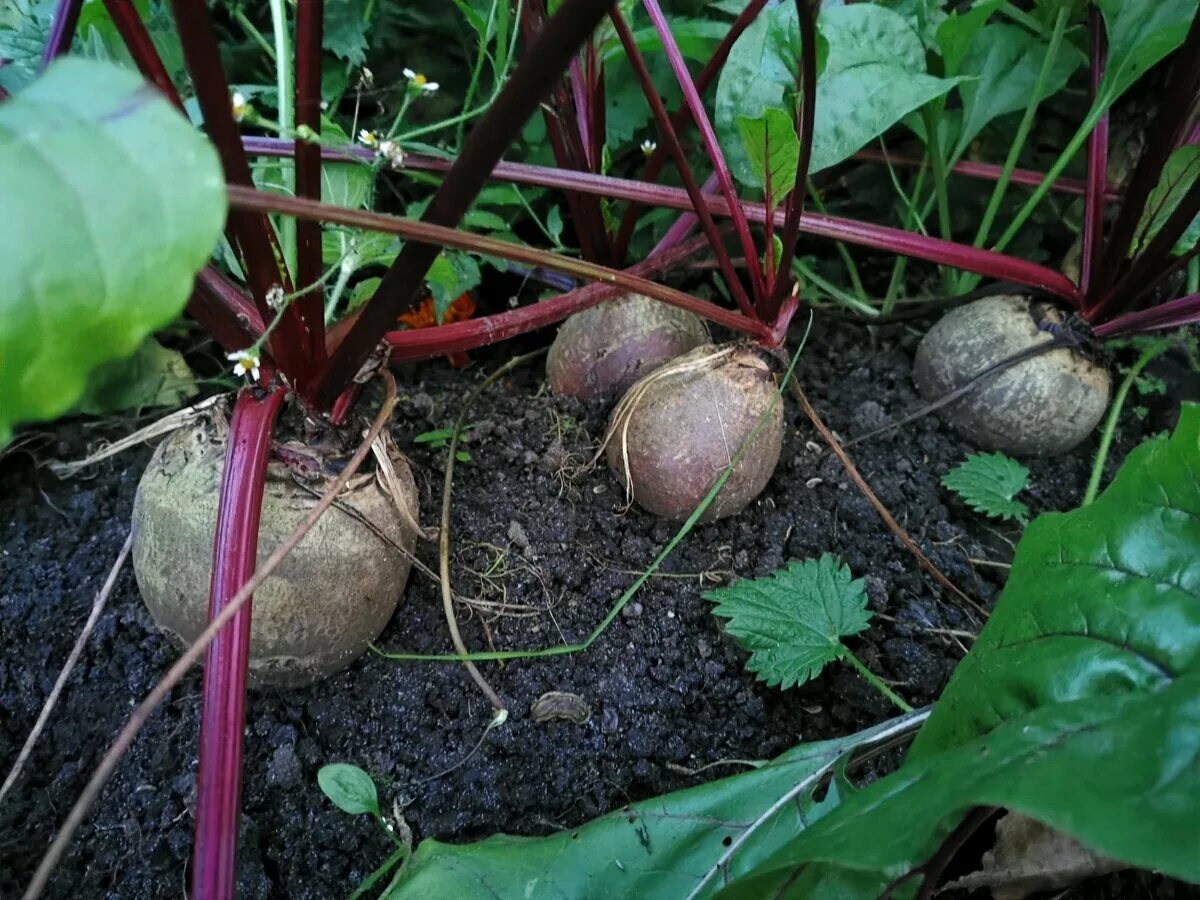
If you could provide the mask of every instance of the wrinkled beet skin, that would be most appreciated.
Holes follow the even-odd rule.
[[[627,426],[618,425],[607,447],[607,462],[622,484],[626,486],[626,454],[636,502],[648,512],[675,521],[686,519],[701,502],[732,457],[755,428],[777,395],[777,385],[768,365],[751,349],[739,347],[708,370],[676,373],[657,382],[628,414]],[[764,488],[778,463],[783,434],[783,402],[777,402],[767,422],[700,520],[708,522],[741,512]],[[718,349],[704,344],[676,362],[699,358]]]
[[[618,396],[639,379],[668,361],[708,342],[709,336],[703,321],[693,314],[640,295],[632,294],[596,306],[569,317],[560,327],[547,357],[547,377],[552,390],[558,395],[585,398],[606,398]]]
[[[967,440],[984,449],[1028,456],[1051,456],[1069,451],[1090,435],[1107,408],[1111,384],[1107,370],[1074,349],[1062,348],[1025,360],[988,379],[940,412]],[[914,365],[914,382],[927,400],[934,401],[970,380],[977,373],[1029,347],[1052,340],[1053,335],[1037,328],[1038,313],[1027,298],[1007,295],[982,299],[951,310],[929,330],[918,349]]]
[[[254,595],[250,673],[256,685],[302,686],[342,669],[359,657],[387,626],[407,582],[411,560],[345,512],[333,507]],[[206,626],[212,551],[225,440],[206,423],[175,432],[158,447],[139,484],[132,515],[134,539],[132,558],[142,597],[158,625],[190,644]],[[305,517],[316,500],[273,463],[264,493],[258,557],[262,562]],[[417,537],[401,522],[392,502],[374,482],[343,494],[339,499],[411,554]],[[416,487],[406,462],[395,460],[397,480],[416,519]]]

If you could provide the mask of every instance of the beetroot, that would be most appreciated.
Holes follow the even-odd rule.
[[[1111,384],[1109,372],[1076,349],[1067,346],[1030,357],[990,377],[944,409],[942,413],[963,436],[981,448],[1031,456],[1055,455],[1072,449],[1090,434],[1107,408]],[[917,350],[913,379],[923,395],[932,402],[964,384],[977,374],[1019,352],[1054,338],[1046,326],[1060,326],[1064,317],[1054,306],[1011,295],[982,299],[949,311],[927,334]]]
[[[633,383],[668,361],[709,340],[707,329],[702,320],[694,314],[637,294],[631,294],[601,304],[570,316],[560,327],[547,358],[547,376],[552,390],[557,394],[587,398],[616,396],[628,389]]]
[[[741,512],[764,488],[778,463],[784,428],[782,403],[777,401],[777,384],[769,364],[753,348],[704,344],[635,383],[614,411],[607,438],[607,462],[634,501],[651,513],[672,520],[685,520],[698,506],[746,439],[753,433],[773,403],[771,414],[700,521],[711,521]]]
[[[362,654],[388,623],[407,582],[416,535],[411,524],[417,517],[417,492],[411,472],[402,457],[392,462],[409,516],[401,516],[391,498],[371,479],[347,489],[273,575],[254,594],[251,624],[250,674],[255,683],[288,686],[304,685],[345,667]],[[207,625],[213,541],[227,434],[222,422],[206,421],[174,433],[158,447],[140,481],[134,503],[132,560],[141,595],[157,625],[190,644]],[[306,516],[316,499],[294,482],[291,470],[272,462],[265,486],[257,557],[263,561]],[[314,486],[318,493],[326,487],[320,481]]]

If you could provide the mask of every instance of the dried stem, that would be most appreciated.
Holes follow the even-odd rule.
[[[868,484],[839,442],[811,404],[798,380],[793,376],[789,383],[791,392],[815,427],[843,465],[849,475],[889,529],[932,576],[964,603],[986,618],[988,614],[986,610],[961,590],[928,558],[903,527],[899,525]]]

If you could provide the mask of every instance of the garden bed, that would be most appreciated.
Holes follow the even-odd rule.
[[[799,741],[847,735],[894,712],[850,668],[834,664],[812,683],[784,693],[759,684],[743,668],[744,654],[721,633],[702,592],[731,577],[768,574],[787,560],[833,552],[866,580],[874,624],[851,644],[861,658],[914,706],[933,702],[962,653],[980,624],[936,590],[822,446],[799,410],[789,401],[782,463],[762,497],[740,516],[697,528],[587,654],[485,665],[512,714],[465,763],[490,717],[490,707],[458,664],[398,663],[370,655],[342,674],[306,690],[256,690],[249,704],[239,865],[239,897],[323,898],[347,895],[389,852],[387,840],[369,820],[340,813],[316,786],[316,771],[327,762],[355,762],[375,776],[386,812],[398,800],[416,838],[473,839],[498,831],[539,835],[570,826],[637,799],[742,770],[736,761],[771,757]],[[471,462],[456,467],[452,571],[460,594],[539,608],[537,615],[460,613],[465,639],[474,648],[534,648],[584,638],[676,529],[625,504],[606,466],[574,473],[592,454],[606,422],[604,410],[547,394],[539,367],[529,365],[490,390],[472,416]],[[62,483],[18,453],[4,462],[0,486],[5,502],[0,583],[0,761],[15,758],[126,534],[133,495],[149,450],[124,454],[80,480]],[[128,567],[0,821],[0,898],[18,892],[118,726],[177,656],[177,648],[153,628]],[[50,897],[167,897],[185,892],[193,824],[200,673],[194,670],[151,721],[103,794],[53,880]],[[995,601],[1018,531],[972,513],[938,483],[972,449],[930,417],[850,451],[884,503],[952,580],[985,605]],[[919,405],[909,374],[917,331],[826,322],[817,324],[797,370],[815,406],[843,438],[869,430]],[[478,376],[436,362],[403,372],[394,435],[412,457],[427,525],[440,504],[443,451],[412,439],[450,424]],[[440,654],[450,648],[436,585],[415,570],[398,612],[379,642],[384,649]],[[1094,437],[1067,457],[1028,463],[1033,475],[1026,499],[1034,512],[1072,508],[1083,493],[1095,449]],[[1200,896],[1197,891],[1151,876],[1125,874],[1074,896]],[[530,703],[550,690],[577,693],[592,710],[586,724],[533,722]],[[75,458],[84,451],[84,432],[68,423],[42,457]],[[1108,464],[1113,469],[1147,428],[1128,413]],[[425,541],[417,551],[436,570],[436,546]],[[484,370],[501,362],[500,354],[482,358]]]

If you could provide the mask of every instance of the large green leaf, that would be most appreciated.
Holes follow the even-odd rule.
[[[1022,536],[1002,599],[970,653],[957,668],[934,713],[912,749],[914,758],[960,744],[1030,710],[1055,703],[1120,694],[1154,692],[1185,672],[1200,673],[1200,406],[1187,404],[1172,438],[1148,441],[1131,453],[1106,491],[1092,505],[1067,513],[1047,513],[1037,518]]]
[[[1012,720],[963,746],[904,765],[898,772],[858,792],[747,875],[717,895],[724,900],[759,900],[764,897],[812,900],[872,900],[885,886],[927,860],[973,806],[1004,806],[1072,835],[1093,851],[1188,880],[1200,880],[1200,763],[1200,673],[1194,672],[1147,694],[1125,694],[1051,705]]]
[[[1121,95],[1149,69],[1182,43],[1198,6],[1198,0],[1098,0],[1106,23],[1109,44],[1107,65],[1098,95],[1102,102],[1110,104]]]
[[[846,738],[799,746],[760,768],[676,793],[636,803],[578,828],[540,839],[498,835],[475,844],[453,845],[429,839],[422,843],[386,895],[387,900],[469,900],[500,897],[602,898],[630,897],[679,900],[687,895],[710,868],[713,890],[725,879],[751,870],[792,835],[817,820],[840,801],[836,785],[818,802],[812,796],[817,785],[849,752],[911,727],[923,714],[918,712]],[[736,840],[744,840],[724,871],[713,868]],[[795,791],[795,800],[766,815],[789,791]]]
[[[963,100],[962,130],[959,140],[959,152],[988,124],[1001,115],[1025,109],[1031,98],[1049,48],[1047,42],[1022,27],[998,23],[985,27],[976,34],[958,73],[967,78],[958,88]],[[1059,48],[1042,89],[1043,99],[1061,90],[1075,70],[1086,61],[1084,54],[1065,41]]]
[[[1006,806],[1068,833],[1095,852],[1194,881],[1200,876],[1200,679],[1200,406],[1186,405],[1174,437],[1150,441],[1131,453],[1107,491],[1091,506],[1069,513],[1043,515],[1028,528],[1017,550],[1009,582],[993,616],[953,678],[900,770],[852,797],[722,896],[743,898],[771,896],[805,897],[869,897],[928,857],[974,805]],[[846,891],[849,876],[861,888]]]
[[[823,8],[818,24],[820,35],[827,46],[822,54],[826,63],[818,79],[811,169],[814,173],[846,159],[912,111],[950,90],[958,82],[927,75],[923,42],[914,27],[900,14],[871,3]],[[735,43],[719,80],[715,104],[716,125],[723,149],[736,176],[747,186],[761,187],[760,172],[746,153],[738,127],[738,117],[756,119],[772,108],[791,112],[796,84],[795,70],[799,29],[794,3],[787,2],[768,7]]]
[[[226,213],[223,179],[216,153],[195,129],[136,74],[105,63],[66,57],[0,107],[0,193],[5,208],[0,220],[0,427],[0,444],[8,439],[14,422],[51,418],[67,411],[82,393],[89,372],[102,363],[131,355],[149,333],[171,321],[183,308],[195,276],[216,245]]]

